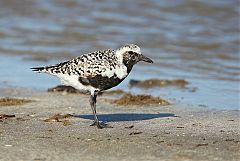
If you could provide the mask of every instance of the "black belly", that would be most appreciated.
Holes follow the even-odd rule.
[[[125,78],[125,77],[122,79],[120,79],[115,75],[111,77],[110,78],[105,76],[105,77],[100,76],[102,75],[96,75],[98,76],[85,78],[79,77],[80,84],[81,82],[84,85],[88,85],[92,86],[101,90],[106,90],[116,86],[122,82]]]

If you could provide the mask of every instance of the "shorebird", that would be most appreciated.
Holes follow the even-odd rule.
[[[98,93],[116,86],[122,82],[128,75],[132,69],[134,65],[140,61],[144,61],[150,63],[154,63],[151,59],[141,54],[140,48],[134,44],[127,44],[115,50],[108,49],[108,50],[97,51],[90,53],[84,54],[74,59],[54,65],[47,66],[43,67],[37,67],[31,68],[33,71],[41,73],[47,73],[58,77],[64,85],[72,86],[73,87],[80,91],[90,93],[90,98],[89,102],[94,116],[94,121],[91,125],[99,128],[108,127],[108,125],[98,120],[96,109],[96,101]]]

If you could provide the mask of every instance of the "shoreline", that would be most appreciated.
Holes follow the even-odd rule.
[[[5,96],[29,99],[34,101],[23,105],[9,106],[0,106],[1,113],[12,114],[16,117],[1,120],[0,137],[0,160],[80,160],[107,160],[160,160],[238,160],[240,157],[240,139],[239,110],[212,110],[205,108],[195,108],[178,105],[161,106],[157,105],[143,106],[118,106],[111,104],[105,100],[116,99],[117,95],[104,94],[98,98],[97,108],[98,116],[101,121],[105,121],[114,128],[99,129],[89,126],[92,122],[92,115],[88,100],[88,96],[79,94],[51,93],[26,89],[16,89],[7,88],[1,90],[1,97]],[[59,113],[63,115],[70,114],[74,117],[68,117],[55,122],[46,122],[45,120]]]
[[[160,66],[148,66],[149,70],[143,64],[139,64],[138,67],[134,68],[132,73],[120,85],[118,85],[117,89],[121,89],[127,92],[131,91],[132,93],[137,94],[151,93],[151,95],[155,96],[159,96],[171,99],[175,101],[183,102],[185,104],[192,104],[196,106],[206,106],[210,108],[225,109],[233,107],[235,110],[239,105],[237,96],[238,94],[238,90],[236,90],[238,85],[237,82],[231,82],[222,80],[214,79],[205,79],[197,77],[193,75],[189,77],[185,77],[184,75],[179,75],[177,76],[170,73],[176,73],[166,68],[160,68],[167,72],[161,76],[158,72]],[[31,71],[30,68],[39,65],[43,66],[51,64],[56,64],[58,61],[51,60],[47,62],[32,61],[24,60],[24,56],[19,56],[15,57],[11,56],[0,56],[2,63],[0,66],[4,69],[7,66],[9,66],[8,70],[3,70],[1,74],[2,81],[0,81],[0,88],[6,86],[10,86],[9,88],[21,87],[27,89],[29,88],[39,90],[47,89],[61,83],[58,78],[50,76],[46,74],[39,75]],[[221,94],[224,92],[224,96]]]

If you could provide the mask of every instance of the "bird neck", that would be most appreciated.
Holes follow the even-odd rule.
[[[125,51],[119,49],[115,51],[116,57],[117,57],[117,61],[121,64],[123,63],[123,55]]]
[[[133,65],[134,64],[125,64],[123,61],[123,63],[127,68],[127,73],[129,74],[132,69]]]
[[[131,71],[133,66],[135,63],[131,62],[131,61],[127,56],[126,58],[126,53],[127,51],[122,49],[118,49],[117,51],[116,49],[116,56],[119,63],[125,65],[127,68],[127,73],[131,73],[129,72]]]

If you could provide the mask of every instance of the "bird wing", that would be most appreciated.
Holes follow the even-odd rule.
[[[78,76],[83,78],[94,77],[98,75],[104,75],[105,72],[111,70],[112,70],[113,66],[116,65],[114,56],[113,52],[115,52],[112,50],[102,50],[104,51],[99,51],[82,55],[76,58],[69,61],[58,64],[54,67],[56,72],[72,75],[78,75]]]
[[[39,72],[43,72],[58,76],[64,83],[65,84],[69,84],[71,85],[75,83],[75,79],[77,76],[78,81],[84,85],[91,85],[96,88],[101,89],[108,89],[118,84],[121,80],[117,78],[115,72],[115,68],[119,65],[114,50],[105,50],[101,51],[97,51],[92,53],[85,54],[78,57],[69,61],[50,66],[32,68],[33,71]],[[71,76],[75,77],[74,78],[74,82],[70,82],[73,81]],[[69,75],[70,77],[66,76]]]
[[[115,55],[116,54],[106,54],[106,50],[103,55],[101,54],[97,54],[81,56],[81,58],[76,58],[82,60],[80,61],[82,62],[75,66],[73,74],[74,72],[79,74],[78,80],[81,84],[86,85],[90,85],[95,88],[101,90],[105,90],[113,87],[119,84],[125,77],[121,78],[118,78],[116,71],[116,69],[119,69],[119,64]],[[76,62],[80,62],[79,60]],[[72,63],[70,64],[74,64],[76,63]]]

